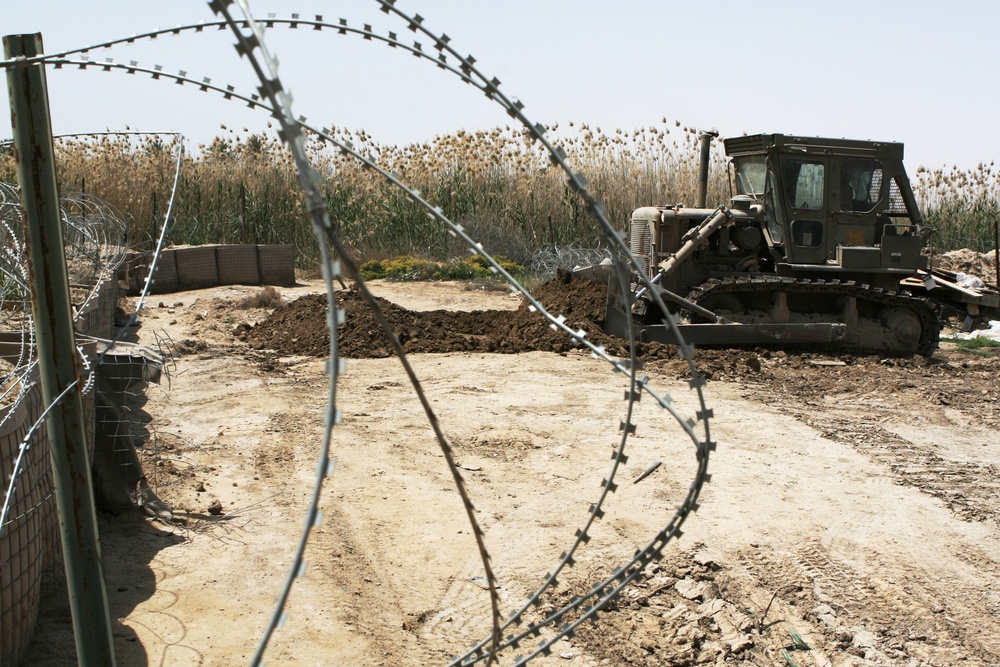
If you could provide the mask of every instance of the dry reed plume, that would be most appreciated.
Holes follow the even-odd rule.
[[[491,251],[527,264],[538,247],[597,246],[600,242],[584,208],[544,153],[518,129],[508,127],[476,132],[460,131],[425,142],[403,146],[377,144],[364,130],[332,129],[335,138],[352,144],[423,193],[426,198],[467,229]],[[169,240],[179,244],[218,243],[291,243],[305,266],[315,261],[314,243],[290,156],[274,136],[222,126],[222,134],[184,158]],[[625,228],[630,212],[639,205],[693,203],[697,185],[697,131],[663,119],[659,125],[624,132],[571,122],[550,130],[588,180],[593,193],[607,205],[611,219]],[[402,194],[326,143],[312,141],[309,152],[323,174],[329,211],[346,243],[364,260],[408,255],[440,261],[464,254],[464,249]],[[155,215],[162,219],[173,178],[174,146],[155,137],[103,136],[94,139],[57,140],[60,182],[64,191],[84,191],[98,195],[123,212],[129,221],[132,246],[150,247]],[[1000,187],[992,163],[972,170],[916,170],[915,187],[929,223],[938,230],[935,245],[942,250],[966,246],[983,252],[992,247],[992,220],[1000,200]],[[715,142],[708,202],[724,202],[730,194],[720,141]],[[15,180],[10,149],[0,152],[0,180]]]

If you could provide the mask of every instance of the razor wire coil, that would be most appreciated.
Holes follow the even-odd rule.
[[[268,111],[283,124],[280,135],[292,151],[320,244],[328,294],[331,364],[327,426],[317,468],[317,479],[299,549],[272,621],[252,664],[259,664],[271,633],[283,618],[287,592],[302,569],[302,553],[310,531],[319,521],[318,502],[324,478],[333,470],[329,451],[332,429],[340,419],[336,404],[336,379],[341,367],[336,345],[337,313],[331,281],[339,274],[339,265],[331,257],[330,246],[351,275],[357,270],[335,236],[304,149],[304,131],[309,131],[379,174],[448,228],[450,234],[466,243],[471,253],[481,255],[490,263],[492,271],[507,280],[552,327],[569,335],[575,344],[589,349],[593,356],[611,364],[614,371],[629,376],[626,417],[610,471],[583,527],[552,573],[522,607],[501,624],[495,585],[488,556],[458,469],[449,458],[450,447],[442,435],[438,438],[470,517],[489,580],[494,628],[485,651],[486,639],[451,664],[472,664],[484,658],[491,665],[501,648],[515,648],[529,635],[538,636],[541,629],[564,621],[572,612],[580,612],[578,619],[566,621],[555,636],[526,657],[516,659],[519,664],[544,651],[556,640],[599,612],[600,608],[657,557],[668,540],[680,535],[680,525],[697,506],[698,494],[706,481],[709,452],[713,450],[708,423],[712,412],[706,408],[702,390],[704,382],[693,366],[691,345],[681,344],[678,351],[688,363],[700,407],[696,419],[684,419],[672,405],[669,396],[657,394],[645,377],[639,378],[634,336],[630,337],[629,359],[616,360],[586,338],[586,331],[569,328],[564,317],[550,313],[476,241],[422,197],[420,192],[403,184],[395,174],[387,173],[348,142],[337,141],[327,130],[308,127],[305,118],[291,114],[291,100],[277,75],[277,64],[264,45],[263,27],[310,25],[316,30],[333,27],[340,34],[359,34],[368,41],[377,40],[431,62],[477,88],[502,107],[549,153],[552,162],[567,174],[567,183],[584,201],[602,229],[605,240],[625,259],[627,268],[618,264],[615,277],[622,292],[628,292],[631,275],[640,265],[621,235],[607,220],[603,206],[587,191],[585,179],[569,167],[565,152],[545,138],[547,128],[526,118],[521,101],[509,98],[499,89],[500,81],[481,74],[473,57],[461,55],[451,47],[450,37],[429,32],[420,14],[408,15],[396,8],[394,1],[377,0],[382,11],[404,20],[409,30],[431,39],[438,57],[424,51],[421,43],[404,44],[393,31],[386,37],[375,33],[367,23],[362,31],[348,26],[343,18],[338,25],[298,18],[254,20],[245,1],[237,2],[245,18],[240,22],[228,11],[232,1],[209,1],[210,8],[226,20],[173,28],[34,59],[56,67],[73,64],[83,70],[95,66],[104,71],[118,70],[196,85],[202,92],[217,91],[227,99],[241,99],[250,107]],[[631,420],[634,404],[643,391],[670,414],[696,446],[698,469],[687,496],[668,524],[624,566],[592,588],[590,592],[521,633],[500,640],[500,631],[523,620],[524,611],[537,604],[543,592],[557,583],[558,572],[574,563],[573,553],[588,540],[588,528],[603,514],[602,503],[615,489],[614,475],[627,458],[624,452],[628,437],[636,429]],[[196,79],[183,72],[168,74],[160,65],[145,69],[133,60],[126,66],[107,59],[97,63],[85,55],[75,61],[64,56],[168,33],[177,34],[188,29],[199,33],[209,26],[229,27],[237,38],[237,51],[251,62],[261,82],[257,94],[240,95],[233,86],[219,87],[208,78]],[[668,314],[665,323],[677,334],[675,321]],[[669,312],[654,290],[653,295],[664,314]],[[414,375],[411,380],[419,396],[423,393]],[[703,425],[704,439],[694,431],[699,422]],[[428,418],[436,427],[436,419],[427,405]],[[369,296],[359,276],[355,276],[362,290]],[[640,280],[648,286],[648,281],[639,270]],[[395,340],[402,363],[407,364]],[[448,56],[459,64],[453,67]]]

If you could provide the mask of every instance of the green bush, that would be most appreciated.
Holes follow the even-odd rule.
[[[968,339],[956,341],[956,346],[958,350],[979,356],[992,357],[994,353],[990,350],[984,348],[1000,348],[1000,341],[984,337],[979,336]]]

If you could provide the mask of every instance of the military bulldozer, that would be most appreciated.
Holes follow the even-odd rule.
[[[955,274],[932,268],[925,246],[931,231],[925,226],[903,165],[903,146],[899,143],[762,134],[723,140],[729,161],[731,198],[728,206],[705,207],[712,133],[702,133],[699,188],[695,207],[676,205],[636,208],[631,217],[630,246],[648,280],[634,280],[631,293],[622,295],[611,280],[605,330],[625,338],[630,327],[644,340],[678,343],[649,290],[655,290],[681,323],[677,329],[686,341],[701,345],[810,345],[817,348],[894,355],[929,354],[937,347],[942,324],[950,318],[972,328],[984,319],[1000,317],[1000,295],[994,286],[961,286]],[[594,266],[581,271],[594,276]]]

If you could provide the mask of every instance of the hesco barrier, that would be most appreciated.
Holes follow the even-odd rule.
[[[115,312],[122,290],[117,279],[109,279],[102,282],[95,292],[80,309],[75,322],[75,328],[77,332],[90,336],[102,338],[111,338],[114,327]]]
[[[232,284],[290,286],[295,285],[294,264],[294,247],[290,245],[208,245],[202,246],[166,249],[162,251],[152,276],[149,293],[164,293]],[[137,294],[142,287],[150,259],[148,255],[138,262],[129,281],[129,294]]]
[[[34,431],[22,456],[21,447],[31,428],[41,417],[44,407],[37,367],[28,368],[30,361],[23,356],[29,342],[20,331],[0,332],[0,358],[20,367],[14,368],[5,381],[0,381],[0,477],[5,495],[19,457],[23,457],[20,473],[15,483],[6,520],[0,533],[0,667],[17,665],[31,641],[42,596],[54,590],[64,582],[58,520],[49,454],[49,441],[44,423]],[[94,439],[95,401],[92,390],[82,396],[89,452],[93,455]],[[106,303],[110,301],[112,314],[118,287],[114,283],[91,300],[91,313],[107,311]],[[92,362],[96,353],[96,343],[83,343],[84,355]],[[100,329],[97,315],[91,315],[87,329]]]
[[[54,515],[54,505],[51,496],[51,479],[45,484],[43,478],[48,470],[48,444],[44,433],[35,433],[22,465],[23,469],[13,491],[8,517],[0,537],[0,665],[17,665],[30,641],[36,621],[41,591],[41,574],[46,561],[45,554],[52,546],[46,539],[46,514]],[[10,403],[0,407],[0,471],[5,481],[10,479],[20,452],[22,441],[31,425],[32,394],[41,393],[24,386],[19,379],[4,384]]]
[[[49,444],[46,427],[42,424],[31,436],[12,495],[10,509],[0,537],[0,666],[16,665],[31,640],[41,596],[63,583],[62,556],[49,453]],[[37,369],[21,367],[14,370],[3,387],[0,411],[0,471],[6,492],[25,438],[45,409]],[[0,332],[0,357],[15,363],[22,359],[22,332]],[[83,396],[89,449],[93,449],[94,398],[92,393]],[[93,358],[96,346],[92,343],[84,349],[87,356]]]

